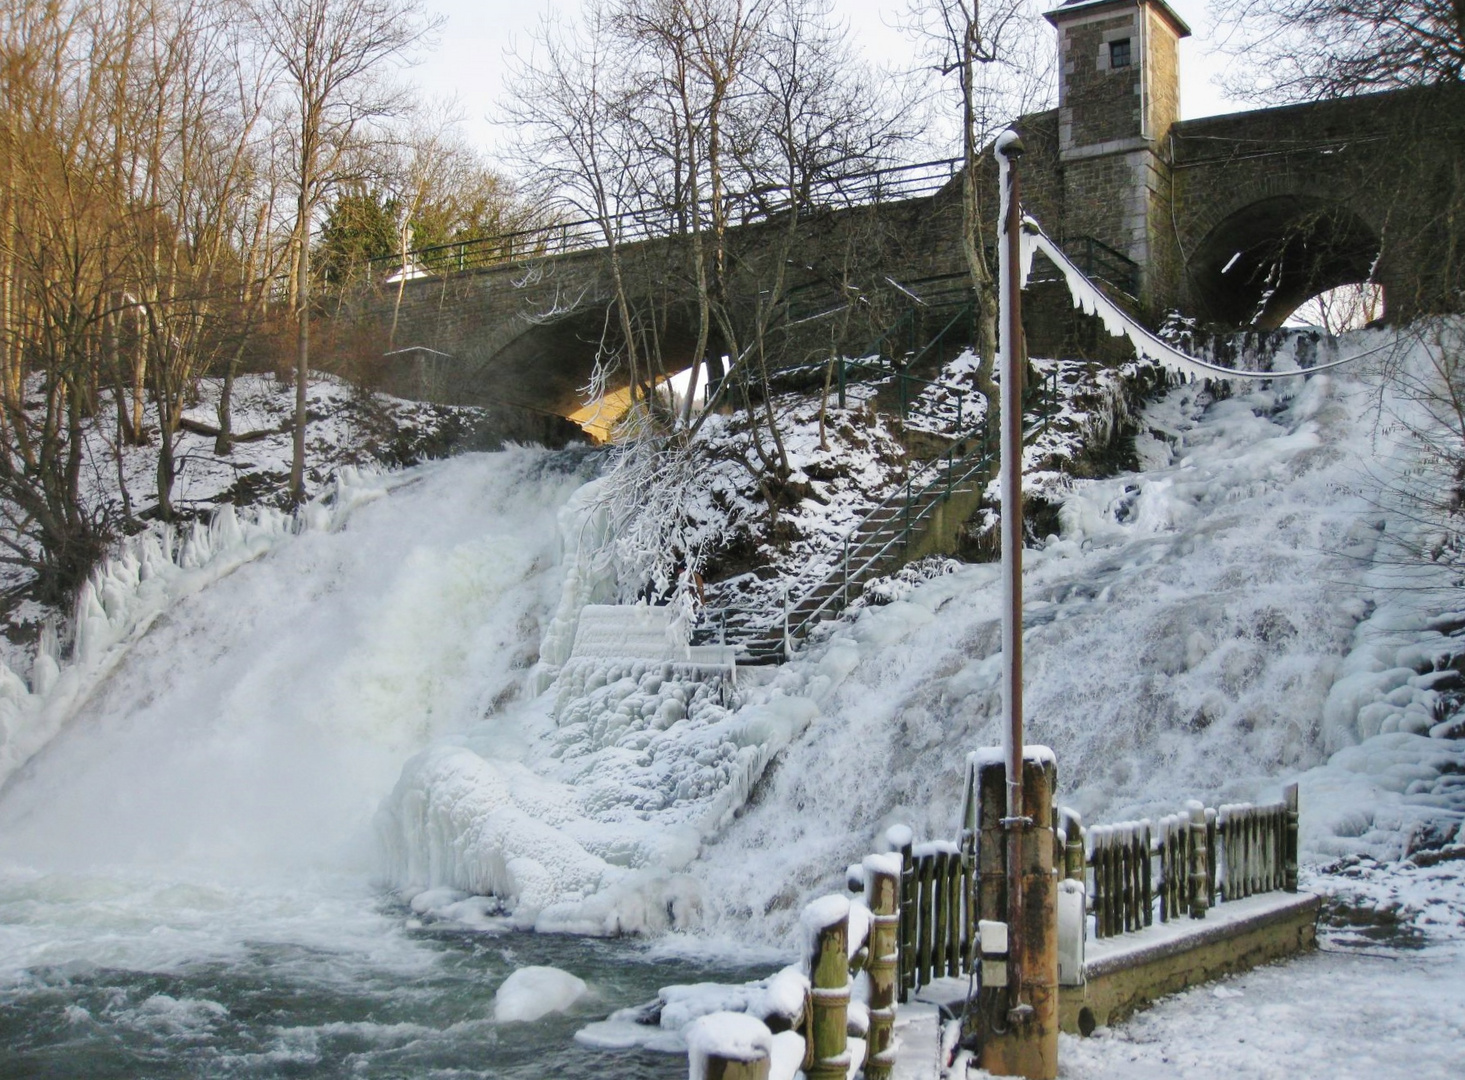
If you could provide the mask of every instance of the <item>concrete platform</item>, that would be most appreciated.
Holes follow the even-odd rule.
[[[1319,898],[1304,894],[1270,893],[1218,905],[1203,920],[1182,919],[1113,938],[1086,943],[1085,985],[1060,989],[1060,1028],[1066,1032],[1087,1035],[1097,1027],[1121,1021],[1143,1005],[1179,990],[1315,947]]]

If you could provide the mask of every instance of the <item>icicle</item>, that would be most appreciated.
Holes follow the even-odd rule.
[[[1063,273],[1075,306],[1088,314],[1097,316],[1111,336],[1127,337],[1139,356],[1154,361],[1187,379],[1256,377],[1257,373],[1238,372],[1204,362],[1183,353],[1162,341],[1136,322],[1103,294],[1032,221],[1028,218],[1032,241]],[[1275,378],[1272,373],[1263,377]]]
[[[60,673],[58,657],[59,653],[59,640],[56,622],[53,618],[47,620],[42,629],[35,658],[33,662],[31,676],[31,689],[33,694],[40,696],[47,694],[54,685]]]
[[[212,547],[220,552],[244,544],[244,534],[233,505],[225,502],[215,513],[210,523],[210,529],[212,536]]]
[[[0,658],[0,703],[11,706],[25,700],[30,696],[30,692],[24,681],[4,660]]]

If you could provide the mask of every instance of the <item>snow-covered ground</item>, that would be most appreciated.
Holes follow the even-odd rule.
[[[605,504],[565,457],[518,450],[451,461],[361,483],[372,501],[325,508],[320,526],[270,540],[199,589],[170,592],[148,628],[97,598],[102,663],[77,670],[53,740],[0,794],[0,900],[27,914],[0,927],[0,972],[15,980],[42,962],[89,955],[103,925],[112,963],[145,965],[159,945],[133,903],[96,900],[98,866],[149,898],[173,880],[310,881],[281,911],[289,922],[297,901],[348,906],[370,877],[411,900],[415,920],[443,926],[661,933],[666,956],[794,949],[798,914],[808,899],[843,888],[844,870],[897,821],[932,839],[953,834],[966,751],[998,742],[997,568],[965,565],[921,583],[898,583],[770,676],[698,681],[658,663],[570,656],[576,611],[617,587],[590,554],[604,538]],[[1449,568],[1401,560],[1419,529],[1395,498],[1421,467],[1406,422],[1418,420],[1365,360],[1354,369],[1248,387],[1220,400],[1195,385],[1173,389],[1144,413],[1137,473],[1073,484],[1056,533],[1027,553],[1029,737],[1057,750],[1060,797],[1094,823],[1168,811],[1190,797],[1215,803],[1273,797],[1284,782],[1300,779],[1306,877],[1356,923],[1382,923],[1428,947],[1394,962],[1388,987],[1428,998],[1461,942],[1465,745],[1453,736],[1450,668],[1460,621]],[[1170,1006],[1071,1053],[1099,1076],[1153,1064],[1142,1033],[1169,1030],[1199,1077],[1221,1041],[1205,1042]],[[1286,967],[1197,993],[1224,1021],[1256,1001],[1256,1021],[1284,1033]],[[1365,971],[1330,953],[1308,963],[1339,1027]],[[1353,1070],[1353,1042],[1316,1038],[1334,1075],[1400,1075]],[[167,938],[176,950],[239,948],[228,928]],[[258,933],[259,906],[240,917],[238,935]],[[1360,334],[1344,349],[1362,353],[1383,339]],[[1214,1041],[1236,1037],[1231,1024],[1213,1024]],[[1249,1056],[1241,1075],[1272,1075]],[[12,738],[27,713],[10,711]]]

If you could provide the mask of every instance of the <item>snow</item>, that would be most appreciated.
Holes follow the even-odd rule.
[[[1465,955],[1459,947],[1413,951],[1358,952],[1325,945],[1324,949],[1284,964],[1269,966],[1163,1000],[1119,1027],[1098,1029],[1091,1039],[1060,1035],[1058,1076],[1086,1080],[1150,1080],[1225,1076],[1245,1080],[1279,1077],[1345,1076],[1381,1080],[1413,1080],[1459,1075],[1459,1041],[1465,1033],[1465,984],[1458,976]]]
[[[771,1033],[761,1021],[742,1013],[718,1012],[701,1017],[689,1025],[686,1036],[688,1046],[689,1080],[705,1080],[709,1058],[748,1062],[771,1058],[773,1047]]]
[[[1396,429],[1374,428],[1377,374],[1363,363],[1356,375],[1320,375],[1218,399],[1196,385],[1173,389],[1142,413],[1142,431],[1152,445],[1146,471],[1073,484],[1061,510],[1062,534],[1028,551],[1026,646],[1029,737],[1057,754],[1060,799],[1094,823],[1160,815],[1198,796],[1208,803],[1272,800],[1287,780],[1301,780],[1304,858],[1315,865],[1345,854],[1398,859],[1415,835],[1454,835],[1452,744],[1423,734],[1374,736],[1356,758],[1337,752],[1356,740],[1358,711],[1370,703],[1401,719],[1428,708],[1431,674],[1392,672],[1429,656],[1400,659],[1435,614],[1418,590],[1381,594],[1373,576],[1396,561],[1378,526],[1408,527],[1378,509],[1377,485],[1410,465]],[[841,869],[875,848],[891,824],[910,824],[918,837],[954,837],[965,754],[997,740],[996,568],[978,564],[911,585],[894,602],[862,611],[779,672],[779,685],[817,687],[818,715],[785,753],[754,807],[730,824],[688,871],[702,883],[707,934],[760,933],[768,942],[786,941],[800,902],[837,887]],[[1358,675],[1345,699],[1329,695],[1359,648]],[[1378,335],[1355,335],[1340,348],[1375,347]],[[1435,631],[1436,654],[1450,645]]]
[[[517,969],[499,986],[494,998],[494,1020],[499,1023],[532,1022],[552,1013],[567,1011],[588,992],[587,984],[577,976],[556,968],[544,966],[530,966]]]
[[[796,965],[791,965],[762,980],[740,985],[705,983],[667,986],[660,990],[657,1001],[650,1006],[616,1011],[608,1019],[585,1025],[574,1036],[582,1044],[609,1049],[639,1047],[673,1053],[686,1051],[688,1028],[699,1019],[712,1014],[738,1013],[786,1029],[802,1015],[810,985],[808,975]]]
[[[477,928],[673,935],[685,950],[757,945],[793,953],[806,903],[834,910],[846,867],[894,843],[951,844],[968,754],[1000,737],[997,568],[983,564],[891,580],[885,598],[836,623],[782,668],[734,683],[648,658],[573,655],[580,610],[625,586],[605,558],[606,492],[553,454],[517,449],[348,481],[296,524],[221,516],[212,530],[119,556],[82,603],[75,661],[43,648],[31,684],[0,670],[0,713],[11,763],[30,757],[0,799],[0,867],[6,875],[163,866],[165,880],[203,864],[233,889],[321,871],[372,877],[412,906],[411,918]],[[1217,393],[1195,383],[1172,388],[1141,412],[1140,471],[1063,483],[1059,531],[1025,552],[1028,735],[1056,756],[1060,799],[1096,823],[1160,816],[1198,797],[1208,805],[1273,799],[1284,782],[1300,782],[1305,882],[1344,906],[1426,938],[1429,950],[1391,962],[1427,989],[1460,931],[1464,760],[1448,689],[1460,607],[1451,567],[1401,559],[1420,534],[1385,494],[1419,474],[1418,449],[1378,405],[1408,413],[1366,359],[1353,368]],[[713,1011],[782,1016],[802,986],[789,974],[776,984],[664,993],[655,1023],[621,1015],[584,1029],[582,1042],[680,1048],[686,1026]],[[198,947],[190,936],[121,934],[99,949],[89,937],[7,926],[3,970],[83,958],[100,964]],[[1146,1046],[1116,1034],[1083,1047],[1095,1071],[1156,1066]],[[1323,1014],[1362,993],[1363,975],[1348,967],[1318,970]],[[1199,1063],[1219,1043],[1183,1033],[1178,1018],[1166,1036]],[[1285,1005],[1259,972],[1243,998]],[[820,483],[811,447],[790,441],[805,476]],[[1235,1024],[1239,999],[1214,999],[1218,1021]],[[873,449],[861,460],[885,483],[893,470]],[[1383,338],[1362,333],[1340,347],[1365,353]],[[54,725],[34,701],[64,701]],[[150,883],[128,910],[146,911]]]

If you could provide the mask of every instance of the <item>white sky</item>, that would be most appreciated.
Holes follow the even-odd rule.
[[[579,0],[427,0],[428,8],[446,17],[438,43],[406,77],[434,97],[456,97],[464,120],[462,133],[473,142],[488,149],[503,142],[502,131],[488,121],[493,102],[500,97],[505,52],[517,41],[524,43],[544,12],[555,10],[570,14]],[[1175,11],[1191,26],[1194,36],[1181,42],[1182,117],[1191,118],[1236,110],[1245,107],[1228,101],[1212,81],[1225,65],[1209,35],[1209,0],[1168,0]],[[869,60],[900,68],[913,65],[915,45],[892,27],[898,14],[906,9],[905,0],[836,0],[839,11],[849,20],[853,40]],[[1056,7],[1062,0],[1054,0],[1047,6]]]

